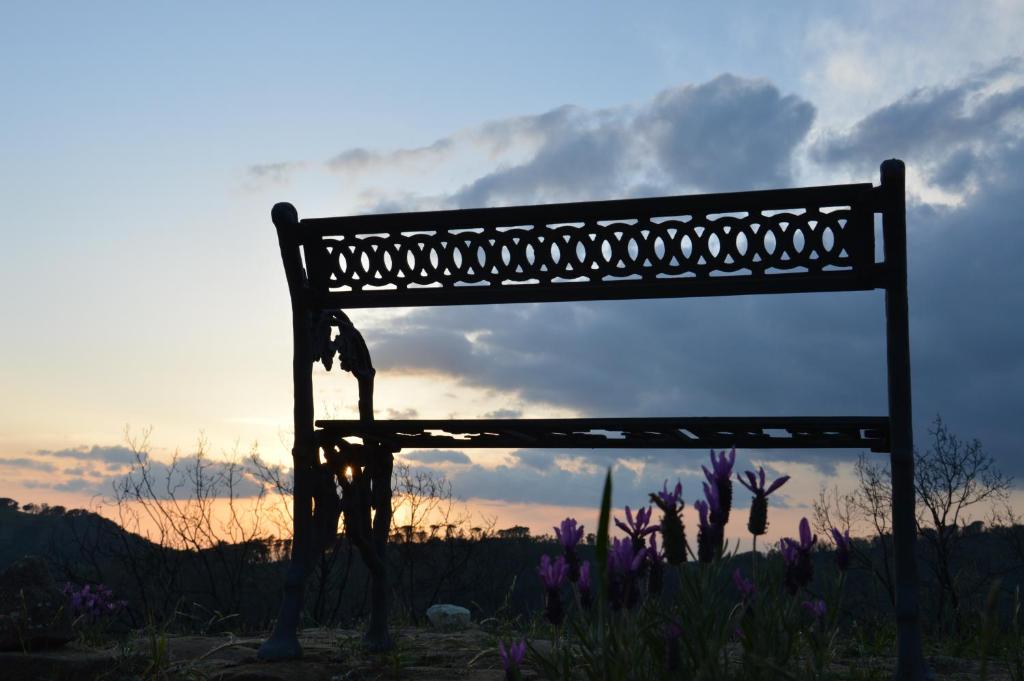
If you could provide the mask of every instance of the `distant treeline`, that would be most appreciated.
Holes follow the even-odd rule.
[[[222,631],[256,634],[267,630],[276,613],[290,546],[288,539],[253,538],[241,543],[217,542],[199,550],[172,548],[126,531],[120,525],[92,512],[42,504],[21,507],[12,499],[1,499],[0,504],[0,569],[25,554],[46,556],[57,579],[79,583],[104,583],[129,604],[121,615],[123,627],[138,627],[155,622],[171,630],[211,633]],[[477,621],[495,617],[524,624],[542,608],[543,592],[535,570],[542,553],[557,554],[560,548],[551,536],[535,537],[523,526],[494,531],[449,523],[420,528],[410,526],[395,528],[388,556],[392,576],[394,615],[401,622],[421,623],[425,610],[434,603],[455,603],[469,608]],[[977,523],[961,530],[959,558],[950,566],[960,587],[961,611],[980,613],[992,588],[1005,595],[1020,587],[1024,577],[1024,525],[987,528]],[[306,624],[347,627],[367,616],[368,573],[349,541],[342,536],[324,553],[307,590]],[[886,581],[878,571],[884,563],[887,537],[855,541],[862,561],[853,565],[848,577],[844,605],[849,623],[891,623],[892,610]],[[918,542],[925,622],[936,628],[938,605],[926,596],[939,590],[936,566],[925,542]],[[816,584],[830,583],[835,567],[825,541],[815,560]],[[582,560],[593,560],[593,544],[584,544],[580,550]],[[750,553],[736,556],[736,564],[749,571]]]

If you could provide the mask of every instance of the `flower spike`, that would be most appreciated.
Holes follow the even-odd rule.
[[[779,488],[789,480],[790,476],[783,476],[772,482],[770,486],[765,487],[766,478],[764,468],[760,467],[757,476],[751,470],[744,473],[747,479],[745,481],[742,475],[737,475],[738,481],[754,495],[751,505],[748,523],[748,531],[756,537],[765,534],[768,524],[767,520],[768,496]]]

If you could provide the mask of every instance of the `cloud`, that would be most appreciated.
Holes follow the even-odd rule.
[[[883,292],[704,299],[418,309],[366,334],[377,366],[386,372],[445,373],[468,385],[504,391],[527,403],[568,408],[584,415],[817,415],[886,414]],[[911,201],[909,219],[911,330],[917,443],[926,448],[928,421],[940,411],[958,435],[980,438],[1008,473],[1024,474],[1024,464],[1012,456],[1020,435],[1014,408],[1024,402],[1024,326],[1014,310],[1024,309],[1024,232],[1018,228],[1024,185],[1020,124],[1024,92],[1007,79],[1020,67],[1017,61],[1005,63],[943,88],[916,91],[865,116],[848,131],[817,139],[810,154],[821,166],[823,182],[843,168],[899,155],[916,155],[918,166],[938,183],[971,189],[959,205],[943,206]],[[597,112],[565,110],[535,128],[541,149],[525,163],[485,174],[453,194],[453,201],[487,204],[607,196],[609,186],[627,186],[617,170],[631,160],[629,149],[682,144],[677,154],[655,155],[646,168],[653,187],[686,186],[717,190],[725,182],[748,187],[789,181],[813,114],[812,106],[765,83],[724,76],[704,84],[671,90],[636,108]],[[795,450],[762,455],[767,460],[805,461],[828,473],[854,452]],[[745,146],[747,138],[759,153],[713,156],[714,147]],[[542,467],[543,455],[524,455],[522,469]],[[640,461],[658,462],[665,453],[638,453]],[[714,172],[685,157],[684,147],[706,166],[721,165]],[[754,126],[748,108],[762,113]],[[545,129],[561,132],[548,140]],[[716,142],[701,148],[702,137]]]
[[[66,481],[52,485],[52,489],[59,491],[74,492],[86,491],[92,488],[93,483],[83,478],[72,478]]]
[[[442,138],[427,146],[410,149],[400,149],[390,152],[378,152],[360,148],[351,148],[343,151],[327,161],[326,165],[331,171],[349,174],[354,174],[374,169],[423,163],[424,164],[435,163],[449,155],[457,144],[453,138]]]
[[[432,464],[452,463],[457,464],[471,464],[471,459],[464,453],[459,451],[449,450],[438,450],[415,450],[401,453],[402,458],[419,463]]]
[[[264,488],[248,465],[192,456],[177,457],[176,461],[168,462],[149,459],[149,477],[157,483],[153,488],[159,499],[169,499],[173,494],[180,498],[194,494],[198,481],[202,481],[208,495],[214,498],[224,498],[230,496],[240,498],[258,496]],[[112,484],[131,485],[142,482],[141,472],[136,468],[124,475],[110,477],[94,484],[105,493],[109,493]]]
[[[794,167],[813,174],[813,183],[828,184],[851,173],[873,176],[881,159],[905,157],[911,177],[958,196],[955,202],[927,203],[929,194],[912,194],[909,206],[910,296],[914,399],[918,446],[927,447],[927,423],[939,411],[960,436],[980,438],[1009,473],[1024,474],[1024,463],[1011,456],[1020,434],[1013,408],[1024,401],[1024,327],[1014,310],[1024,309],[1024,269],[1017,260],[1024,251],[1024,233],[1018,228],[1024,192],[1022,141],[1024,134],[1024,70],[1021,59],[1010,59],[941,86],[913,90],[868,113],[841,131],[823,127],[810,137],[816,105],[767,81],[725,74],[704,83],[676,86],[634,105],[602,109],[562,106],[541,113],[498,120],[446,136],[427,146],[389,151],[350,149],[333,158],[334,170],[351,172],[436,164],[462,154],[483,153],[487,158],[477,171],[433,196],[366,190],[375,210],[393,211],[760,188],[794,184]],[[548,405],[584,415],[885,415],[884,295],[880,292],[702,299],[420,309],[365,330],[382,382],[389,373],[444,374],[469,386],[497,390],[539,410]],[[809,462],[828,474],[853,452],[796,450],[763,454],[761,460]],[[562,480],[553,451],[516,454],[519,468]],[[657,466],[670,456],[657,450],[630,455],[645,465]],[[540,483],[535,493],[551,504],[564,489]],[[589,460],[607,465],[624,453],[588,453]],[[473,483],[490,469],[468,466],[459,472]]]
[[[547,128],[542,131],[542,143],[533,157],[526,162],[501,168],[477,179],[456,191],[448,200],[452,206],[461,208],[531,202],[570,200],[593,194],[613,196],[620,192],[633,165],[624,117],[619,113],[589,112],[573,108],[559,110],[545,116]]]
[[[136,453],[127,447],[119,446],[102,446],[94,445],[90,447],[83,445],[78,447],[58,450],[37,450],[36,455],[40,456],[60,458],[69,458],[83,461],[96,462],[104,462],[108,464],[130,464],[136,461]]]
[[[706,463],[706,452],[699,462],[689,459],[690,467],[680,466],[679,452],[673,452],[671,456],[642,463],[636,451],[626,450],[605,453],[607,458],[596,466],[588,453],[579,451],[545,451],[529,449],[512,452],[509,463],[492,467],[475,464],[454,469],[425,465],[420,467],[443,476],[451,482],[453,490],[458,497],[513,503],[533,503],[596,508],[600,506],[600,496],[608,466],[613,470],[614,506],[648,504],[648,494],[662,488],[667,480],[673,485],[677,479],[682,482],[685,500],[691,501],[701,496],[701,484],[705,480],[698,463]],[[734,489],[734,503],[737,508],[746,508],[749,497],[738,483]],[[741,453],[736,464],[736,471],[749,469],[749,455]],[[772,504],[781,508],[787,505],[784,492],[772,496]]]
[[[494,419],[514,419],[522,416],[522,410],[511,408],[502,408],[485,413],[483,418]]]
[[[566,105],[538,114],[498,120],[442,138],[427,146],[382,152],[359,148],[345,149],[327,162],[327,168],[335,172],[358,173],[370,170],[402,170],[413,164],[429,169],[450,158],[483,153],[490,169],[447,194],[426,197],[409,194],[373,197],[366,212],[391,212],[416,209],[472,207],[658,194],[773,187],[789,183],[792,177],[792,151],[806,134],[814,118],[814,106],[794,95],[784,95],[769,81],[725,74],[703,84],[673,87],[636,106],[592,109]]]
[[[787,185],[792,179],[792,152],[805,136],[816,114],[812,104],[794,95],[782,95],[774,85],[764,80],[749,80],[726,74],[704,84],[677,88],[660,93],[635,119],[634,128],[638,136],[644,138],[657,155],[661,165],[678,186],[715,190],[761,188]]]
[[[530,450],[520,450],[515,452],[514,456],[518,463],[529,467],[539,471],[544,471],[552,469],[555,466],[553,453],[547,450],[540,450],[532,449]]]
[[[181,497],[194,493],[196,480],[201,479],[206,486],[209,496],[217,498],[232,494],[236,497],[250,497],[258,495],[262,489],[262,484],[248,465],[192,455],[178,457],[176,461],[167,462],[154,459],[146,452],[139,452],[137,460],[134,450],[119,446],[82,446],[58,450],[40,450],[35,453],[45,459],[23,458],[0,458],[0,466],[53,473],[58,475],[22,482],[26,487],[109,495],[118,486],[142,483],[141,470],[137,464],[123,472],[115,472],[140,460],[144,463],[155,494],[162,499],[170,498],[170,489]],[[85,464],[61,470],[46,458],[77,461]],[[88,464],[105,464],[102,472]]]
[[[530,129],[542,140],[535,154],[526,162],[496,170],[469,183],[449,197],[454,206],[464,207],[648,194],[658,192],[710,191],[783,185],[791,179],[791,153],[807,132],[814,117],[814,106],[793,95],[784,96],[768,81],[745,79],[726,74],[700,85],[687,85],[666,90],[638,107],[590,111],[565,106],[538,117]]]
[[[284,162],[275,162],[251,165],[247,170],[247,174],[250,180],[261,182],[267,182],[280,185],[285,184],[290,180],[292,174],[306,165],[303,161],[286,161]]]
[[[633,416],[783,414],[882,413],[884,401],[883,313],[881,295],[854,293],[837,300],[834,296],[803,296],[665,301],[642,301],[423,309],[366,333],[376,366],[385,371],[438,372],[454,376],[468,385],[513,393],[523,401],[567,407],[587,416]]]
[[[34,459],[21,457],[15,458],[0,458],[0,466],[12,468],[38,471],[49,472],[55,471],[56,467],[51,463]]]
[[[811,148],[813,160],[828,165],[847,165],[859,170],[873,169],[882,158],[900,157],[943,189],[954,191],[969,189],[971,184],[984,181],[985,165],[998,161],[1008,140],[1019,139],[1024,129],[1024,60],[1015,58],[980,72],[952,85],[917,89],[868,115],[844,132],[827,134]]]
[[[387,408],[385,412],[388,419],[391,420],[404,420],[415,419],[418,415],[418,411],[414,408],[399,409]]]

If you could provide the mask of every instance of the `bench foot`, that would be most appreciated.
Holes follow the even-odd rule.
[[[271,635],[258,649],[257,658],[266,661],[275,661],[297,659],[301,657],[303,652],[297,636],[306,571],[300,561],[293,560],[286,577],[285,589],[277,621]]]
[[[257,658],[264,661],[276,661],[297,659],[302,657],[302,648],[297,638],[294,634],[290,635],[277,635],[275,634],[261,645],[257,653]]]
[[[394,648],[394,643],[386,626],[383,631],[376,631],[368,630],[363,638],[363,644],[367,651],[371,653],[383,653],[388,652]]]

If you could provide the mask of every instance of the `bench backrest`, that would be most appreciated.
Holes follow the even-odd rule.
[[[305,219],[295,223],[294,209],[274,211],[281,239],[302,247],[306,282],[293,290],[303,296],[302,305],[314,309],[447,305],[700,296],[817,291],[865,290],[884,286],[884,263],[875,262],[874,217],[883,188],[864,183],[795,189],[477,209]]]

